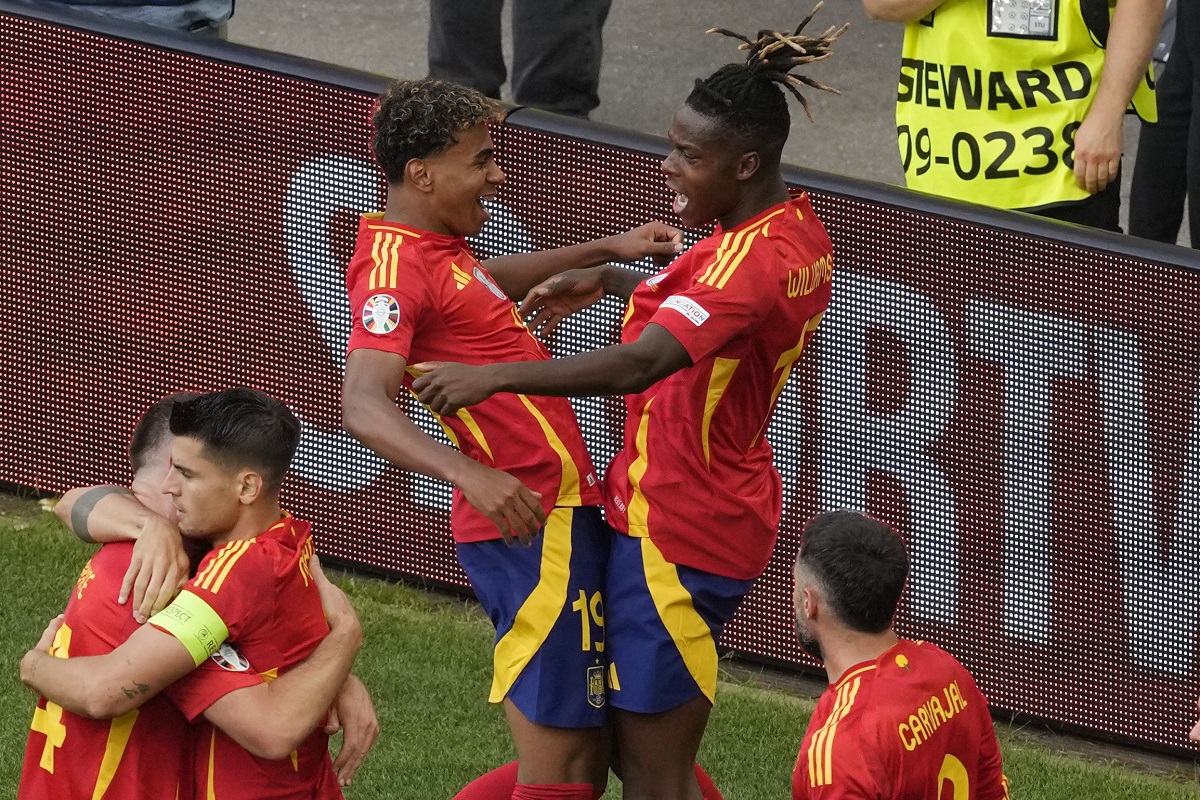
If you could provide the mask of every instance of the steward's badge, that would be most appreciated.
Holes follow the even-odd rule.
[[[606,700],[606,692],[604,682],[604,676],[605,670],[603,666],[599,665],[587,667],[587,698],[590,705],[596,708],[600,708],[604,707]]]
[[[988,35],[1004,37],[1053,40],[1057,38],[1057,22],[1058,0],[989,0],[989,26]]]

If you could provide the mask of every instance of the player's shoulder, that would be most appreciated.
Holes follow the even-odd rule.
[[[274,560],[274,546],[266,546],[255,538],[234,540],[214,548],[201,560],[195,575],[188,584],[188,588],[215,594],[231,582],[240,582],[271,571]]]

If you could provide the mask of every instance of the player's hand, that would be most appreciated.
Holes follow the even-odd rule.
[[[319,593],[323,610],[332,633],[337,632],[357,640],[356,647],[361,644],[361,625],[353,607],[343,591],[328,580],[324,573],[317,556],[313,554],[309,561],[310,571]]]
[[[1111,115],[1093,107],[1076,132],[1074,139],[1074,173],[1076,184],[1092,194],[1100,192],[1118,178],[1123,144],[1123,114]]]
[[[1200,721],[1197,721],[1193,726],[1189,734],[1189,738],[1194,742],[1200,743]],[[1200,709],[1200,699],[1197,700],[1198,711]]]
[[[60,614],[51,620],[43,632],[39,640],[34,649],[41,652],[49,653],[53,644],[55,638],[64,621],[64,615]]]
[[[340,786],[348,786],[359,768],[377,737],[380,730],[374,707],[365,685],[355,675],[349,675],[331,708],[324,730],[327,735],[332,735],[341,729],[344,733],[341,747],[332,765]]]
[[[538,331],[543,338],[549,337],[561,321],[571,314],[591,306],[603,297],[606,292],[603,282],[603,267],[593,267],[566,271],[547,280],[530,290],[519,307],[519,312],[523,318],[532,316],[526,323],[531,330]]]
[[[665,266],[684,250],[682,230],[658,221],[654,221],[609,238],[607,243],[611,248],[617,261],[636,262],[650,255],[658,266]]]
[[[463,471],[453,477],[453,481],[471,505],[490,519],[497,528],[507,544],[511,545],[517,542],[527,546],[531,545],[533,538],[545,524],[546,514],[541,504],[541,494],[531,490],[513,476],[469,459],[462,459]]]
[[[412,365],[411,369],[424,373],[414,380],[412,388],[421,402],[437,414],[452,415],[462,408],[478,404],[496,392],[489,379],[491,373],[487,365],[472,366],[451,362],[425,362]]]
[[[190,562],[183,548],[181,535],[176,527],[157,514],[147,514],[134,546],[130,565],[123,579],[118,598],[118,604],[125,604],[132,592],[134,618],[140,623],[167,606],[171,600],[188,581]]]

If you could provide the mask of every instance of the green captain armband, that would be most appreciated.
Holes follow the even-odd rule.
[[[172,635],[187,648],[196,666],[200,665],[215,652],[228,638],[229,632],[221,617],[210,605],[197,595],[185,590],[179,594],[171,604],[150,619],[149,623]]]

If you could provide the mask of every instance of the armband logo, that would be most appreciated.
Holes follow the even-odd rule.
[[[400,320],[400,311],[398,303],[390,294],[376,294],[367,299],[362,310],[362,320],[364,328],[369,332],[376,335],[385,335],[395,330]]]
[[[223,669],[234,672],[247,672],[250,668],[250,662],[232,644],[224,643],[210,656],[212,660]]]
[[[710,316],[709,312],[693,300],[679,295],[670,296],[662,303],[661,308],[668,308],[678,311],[694,325],[700,327]]]
[[[647,287],[653,290],[657,290],[657,285],[666,278],[669,273],[669,270],[664,270],[646,280],[645,283]]]

